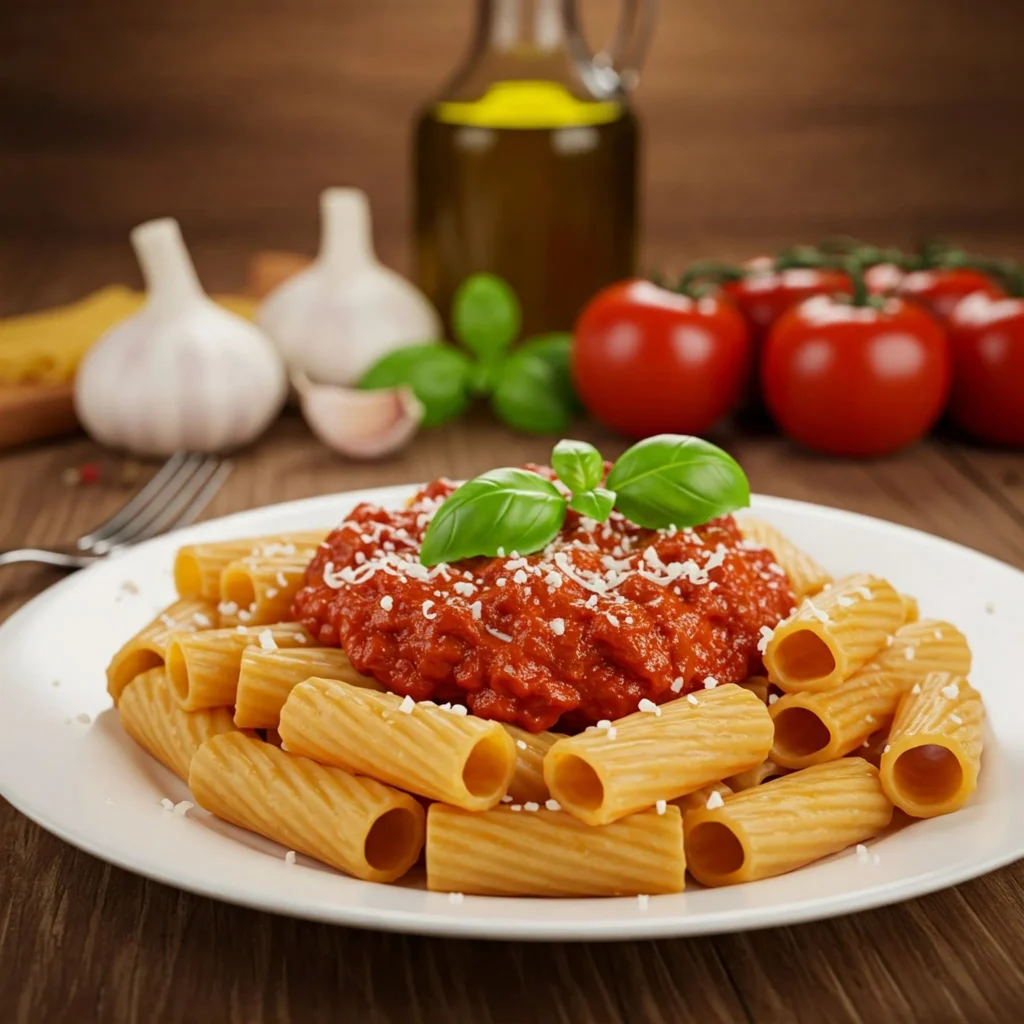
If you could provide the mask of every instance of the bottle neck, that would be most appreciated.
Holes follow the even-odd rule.
[[[565,40],[565,29],[561,0],[478,0],[477,48],[504,54],[534,58],[554,56],[562,52]]]

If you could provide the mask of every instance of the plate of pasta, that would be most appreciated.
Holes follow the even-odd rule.
[[[1024,824],[1013,795],[1024,782],[1024,704],[1019,685],[1024,574],[970,550],[913,530],[835,509],[743,493],[670,457],[674,498],[643,491],[652,473],[563,452],[553,466],[495,471],[458,487],[449,481],[327,496],[244,512],[151,541],[53,586],[0,627],[0,714],[9,727],[0,752],[0,791],[18,809],[65,840],[116,865],[192,892],[271,911],[361,927],[494,938],[593,939],[689,935],[791,923],[864,909],[933,891],[996,868],[1024,855]]]

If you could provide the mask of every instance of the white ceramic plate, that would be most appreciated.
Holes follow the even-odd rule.
[[[861,864],[852,850],[777,879],[728,888],[652,897],[644,910],[635,898],[554,900],[468,897],[458,904],[423,890],[420,876],[398,886],[371,884],[345,877],[302,857],[294,867],[283,861],[284,848],[218,821],[196,807],[184,817],[163,810],[160,798],[187,799],[187,787],[136,747],[122,731],[105,690],[104,668],[114,650],[174,597],[170,571],[174,551],[181,543],[334,525],[360,499],[396,505],[412,492],[404,487],[316,498],[238,514],[153,541],[59,583],[26,606],[0,628],[0,793],[25,814],[63,839],[118,866],[195,893],[275,912],[357,926],[431,934],[550,940],[633,938],[688,935],[794,923],[891,903],[964,881],[1024,856],[1024,819],[1017,796],[1024,790],[1024,691],[1020,674],[1024,658],[1024,574],[966,548],[908,529],[838,510],[772,498],[756,498],[753,506],[836,573],[872,571],[919,598],[922,616],[949,618],[965,632],[975,653],[972,680],[984,695],[990,722],[979,791],[965,811],[903,828],[871,844],[879,859]]]

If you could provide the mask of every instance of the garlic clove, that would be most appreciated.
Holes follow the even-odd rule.
[[[442,332],[440,320],[426,297],[402,276],[380,264],[373,251],[369,204],[365,193],[352,188],[330,188],[321,195],[322,234],[320,252],[313,264],[283,282],[268,295],[259,309],[258,322],[275,343],[290,368],[325,384],[355,385],[378,360],[395,349],[439,339]]]
[[[315,435],[330,448],[352,458],[371,459],[388,454],[404,446],[415,434],[423,418],[424,409],[410,388],[367,390],[312,383],[303,373],[293,376],[293,384],[299,395],[303,416]]]
[[[176,221],[163,219],[138,226],[131,235],[147,284],[147,302],[140,311],[114,327],[90,348],[81,364],[75,382],[75,408],[86,431],[103,444],[142,455],[167,455],[179,450],[215,452],[242,447],[261,434],[279,413],[288,391],[284,365],[270,340],[252,323],[219,307],[203,293]]]

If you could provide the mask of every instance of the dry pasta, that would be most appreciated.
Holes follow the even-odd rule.
[[[705,807],[709,799],[713,799],[713,793],[723,798],[733,792],[732,788],[725,782],[716,782],[669,801],[668,804],[678,807],[682,813],[692,809]]]
[[[789,773],[789,769],[778,764],[769,757],[760,764],[746,771],[730,777],[726,781],[732,791],[737,792],[758,786],[774,778],[780,777]]]
[[[683,819],[689,872],[705,885],[714,886],[753,881],[785,873],[878,835],[890,822],[894,808],[882,788],[877,770],[861,758],[845,758],[825,764],[814,766],[725,798],[720,806],[688,811]]]
[[[332,764],[375,778],[416,794],[472,810],[484,810],[497,804],[507,790],[516,768],[516,748],[512,738],[499,723],[445,710],[432,703],[416,703],[389,693],[379,693],[342,682],[313,678],[294,687],[283,706],[278,729],[287,749],[326,764]]]
[[[902,695],[930,672],[939,671],[967,674],[971,663],[970,649],[963,634],[948,622],[925,620],[906,624],[896,632],[891,643],[850,677],[825,690],[788,694],[769,708],[776,729],[772,755],[776,762],[790,768],[800,768],[841,757],[860,747],[874,732],[891,721]]]
[[[516,744],[516,763],[515,772],[508,788],[508,796],[521,803],[532,802],[543,803],[549,798],[550,794],[543,775],[543,760],[551,746],[563,737],[559,734],[550,732],[532,733],[504,722],[504,727]]]
[[[216,610],[213,604],[200,598],[182,598],[170,605],[122,646],[111,660],[106,671],[108,691],[116,705],[123,690],[131,680],[141,673],[165,664],[168,645],[173,635],[201,629],[207,629],[216,624]]]
[[[888,743],[882,755],[880,768],[882,784],[889,798],[906,813],[914,817],[931,817],[960,809],[975,790],[980,769],[985,712],[978,692],[961,676],[945,672],[935,672],[904,696],[892,725]]]
[[[487,895],[528,896],[613,896],[680,892],[684,889],[685,868],[680,811],[670,806],[660,814],[651,810],[629,816],[610,824],[592,828],[565,812],[537,809],[516,811],[505,805],[479,814],[440,804],[433,804],[428,811],[426,849],[428,889]]]
[[[771,684],[767,677],[761,676],[754,676],[747,679],[738,685],[754,694],[762,703],[767,704],[771,689]]]
[[[269,557],[305,557],[309,560],[324,537],[324,530],[299,532],[235,540],[202,543],[181,547],[176,555],[173,572],[176,589],[181,597],[200,597],[216,602],[220,600],[221,574],[228,565],[248,556]]]
[[[267,743],[233,732],[217,736],[202,745],[190,764],[189,786],[198,805],[219,817],[367,881],[390,882],[402,876],[416,861],[423,845],[424,810],[413,797],[371,779],[357,777],[340,769],[322,766],[302,757],[293,756]]]
[[[789,578],[791,587],[797,600],[816,594],[833,581],[831,575],[813,559],[797,547],[772,525],[754,518],[744,517],[736,521],[744,538],[769,550]]]
[[[209,630],[195,633],[173,635],[167,647],[167,673],[175,699],[187,710],[234,705],[243,654],[248,647],[256,645],[272,650],[311,644],[311,638],[298,623],[280,623],[272,626]]]
[[[544,775],[550,792],[563,808],[591,825],[605,824],[665,799],[669,800],[757,765],[766,758],[772,743],[772,724],[766,707],[755,695],[737,685],[727,684],[661,705],[657,713],[638,712],[617,721],[610,729],[592,728],[577,736],[564,738],[553,745],[544,760]]]
[[[882,648],[887,639],[904,621],[905,608],[900,596],[886,580],[867,575],[856,575],[837,582],[813,599],[805,598],[798,610],[776,628],[766,646],[764,661],[770,680],[786,692],[826,689],[851,675]]]
[[[304,582],[305,571],[309,558],[301,556],[295,557],[250,557],[229,563],[220,574],[220,601],[218,608],[222,625],[263,625],[282,621],[290,617],[292,601]]]
[[[335,648],[314,648],[300,647],[265,650],[256,644],[243,650],[234,701],[234,719],[237,726],[245,728],[276,728],[280,718],[280,711],[293,687],[311,677],[341,680],[370,689],[383,689],[377,681],[356,671],[345,653]]]
[[[129,736],[152,756],[186,782],[192,758],[202,743],[216,735],[236,730],[229,709],[217,708],[193,712],[184,711],[173,699],[164,668],[159,667],[138,675],[123,690],[117,707],[122,727]]]

